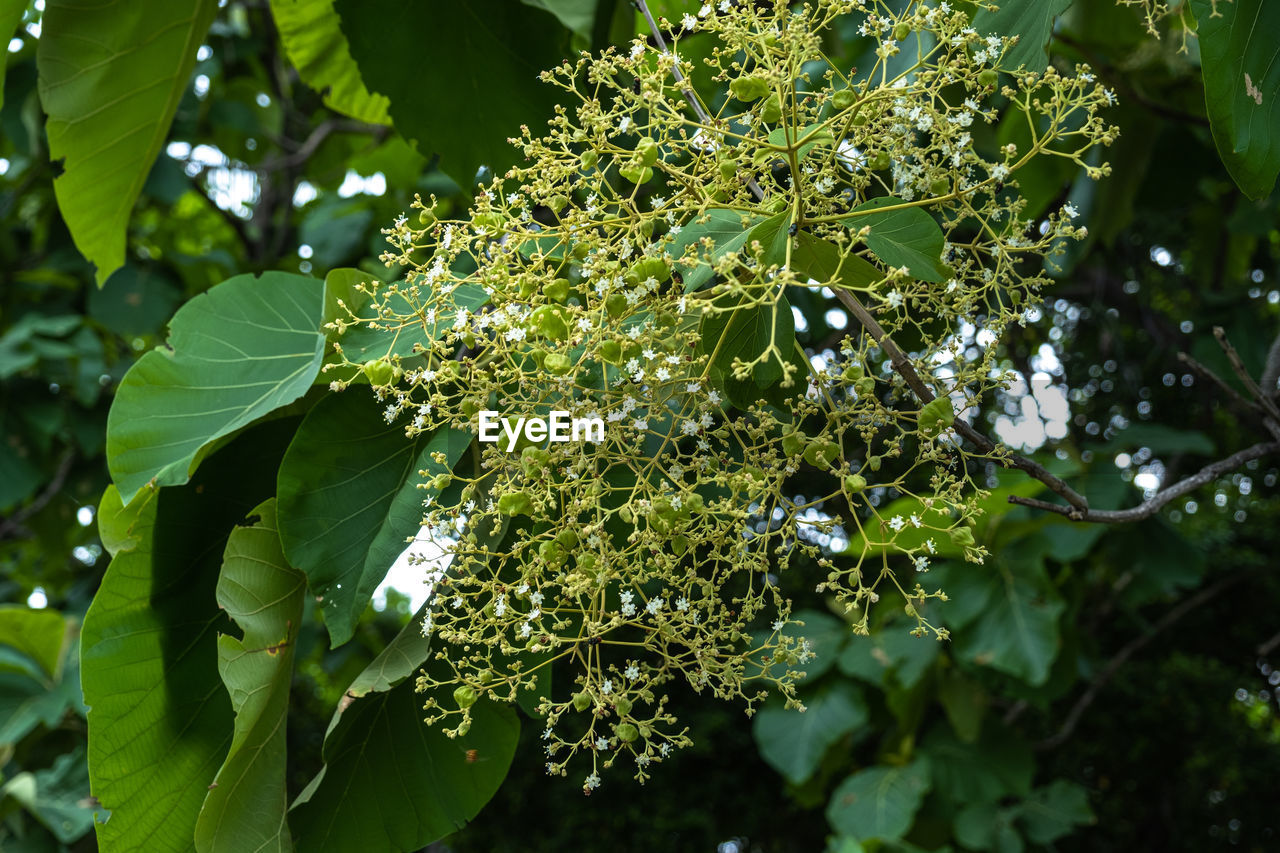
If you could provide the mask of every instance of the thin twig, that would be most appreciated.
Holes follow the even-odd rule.
[[[1248,400],[1241,395],[1216,373],[1185,352],[1179,352],[1177,358],[1194,371],[1215,384],[1236,407],[1260,415],[1264,414],[1259,404]]]
[[[1195,474],[1177,482],[1135,507],[1122,510],[1088,510],[1081,515],[1073,513],[1073,508],[1036,499],[1013,496],[1008,497],[1010,503],[1056,513],[1078,521],[1105,523],[1123,523],[1137,521],[1153,516],[1168,503],[1253,460],[1280,452],[1280,441],[1258,443],[1221,460],[1207,465]]]
[[[42,492],[30,503],[0,524],[0,541],[22,530],[25,521],[42,510],[62,489],[70,472],[75,456],[74,451],[69,449],[63,455],[52,479]]]
[[[1172,608],[1146,632],[1123,647],[1092,680],[1089,687],[1071,708],[1057,733],[1035,745],[1038,750],[1052,749],[1060,745],[1071,736],[1084,713],[1096,699],[1102,689],[1128,660],[1148,644],[1159,634],[1173,625],[1189,613],[1206,603],[1247,576],[1245,572],[1240,572],[1222,579]]]
[[[1263,393],[1261,389],[1249,373],[1237,351],[1227,338],[1225,331],[1221,326],[1214,326],[1213,333],[1215,338],[1226,355],[1236,375],[1254,397],[1274,420],[1280,421],[1280,412],[1271,396]]]

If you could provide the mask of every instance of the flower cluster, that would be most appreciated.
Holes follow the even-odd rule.
[[[1018,177],[1041,157],[1067,158],[1097,177],[1107,172],[1090,151],[1115,135],[1098,114],[1114,97],[1081,68],[1073,75],[1005,70],[1003,38],[974,31],[965,13],[945,3],[911,2],[901,14],[873,0],[824,0],[806,5],[710,3],[661,29],[675,33],[671,46],[641,39],[544,74],[565,96],[548,130],[514,139],[526,161],[483,189],[466,220],[438,221],[434,198],[390,229],[386,263],[406,270],[394,284],[367,286],[368,305],[339,324],[385,330],[389,356],[364,366],[389,419],[413,434],[436,430],[475,431],[478,411],[545,418],[552,409],[606,422],[601,443],[480,444],[449,474],[430,480],[426,520],[453,559],[434,574],[435,606],[423,629],[435,637],[433,672],[420,677],[431,722],[465,734],[475,701],[538,695],[550,773],[563,775],[580,759],[588,793],[612,764],[625,760],[638,776],[690,740],[670,708],[672,682],[753,708],[772,689],[797,708],[795,688],[814,652],[791,614],[787,568],[799,558],[819,568],[818,588],[858,633],[867,633],[869,609],[887,586],[922,635],[947,636],[925,617],[925,601],[946,595],[921,583],[933,558],[983,559],[972,532],[982,485],[952,424],[1002,380],[991,344],[1036,302],[1046,257],[1083,232],[1073,206],[1030,214]],[[797,345],[792,300],[837,309],[834,299],[862,322],[824,352]],[[824,33],[836,26],[865,40],[869,65],[854,72],[836,67],[823,52]],[[699,69],[680,52],[692,33],[716,43]],[[704,101],[688,81],[712,79],[721,95]],[[911,341],[897,365],[885,336]],[[903,376],[923,377],[933,394],[919,397]]]

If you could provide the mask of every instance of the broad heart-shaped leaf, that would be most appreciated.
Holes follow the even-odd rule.
[[[842,286],[857,290],[867,290],[883,278],[883,273],[872,264],[855,254],[842,255],[840,247],[830,241],[816,237],[802,230],[796,236],[796,242],[792,257],[794,268],[822,284]]]
[[[501,175],[517,158],[517,150],[506,141],[518,135],[523,123],[537,135],[554,110],[557,89],[540,81],[539,74],[562,61],[569,32],[547,11],[507,0],[473,0],[449,3],[426,0],[335,0],[334,5],[366,87],[390,98],[389,112],[397,130],[407,138],[416,140],[423,155],[440,154],[440,167],[469,192],[474,190],[477,168],[484,165]],[[422,50],[425,34],[431,34],[431,50]]]
[[[191,849],[197,816],[233,736],[232,710],[217,670],[217,630],[228,627],[214,595],[225,540],[235,525],[274,490],[274,473],[297,419],[280,419],[250,430],[214,454],[187,486],[151,491],[125,508],[114,486],[105,493],[98,515],[103,541],[117,549],[85,618],[82,635],[82,683],[89,714],[88,762],[93,793],[112,817],[97,828],[100,849],[186,853]]]
[[[13,35],[21,23],[28,4],[27,0],[0,0],[0,35]],[[8,57],[6,52],[6,56],[0,57],[0,107],[3,107],[4,99],[3,95],[5,72]]]
[[[1047,47],[1052,35],[1054,19],[1068,9],[1075,0],[1001,0],[998,10],[987,8],[980,9],[974,19],[974,28],[984,36],[992,34],[1006,37],[1018,35],[1018,43],[1008,49],[1000,66],[1012,70],[1025,66],[1030,71],[1043,72],[1048,64]]]
[[[1230,3],[1190,0],[1198,22],[1198,35],[1208,115],[1217,149],[1234,181],[1249,198],[1261,199],[1270,194],[1280,173],[1280,43],[1276,35],[1280,30],[1280,6],[1272,0],[1236,0]]]
[[[173,116],[189,83],[197,52],[218,8],[217,0],[129,0],[47,0],[37,52],[40,99],[44,109],[51,161],[64,160],[64,172],[53,181],[59,208],[79,251],[96,266],[99,286],[124,262],[127,224],[136,199],[167,136]]]
[[[468,735],[451,740],[437,727],[423,724],[423,697],[416,693],[411,679],[390,690],[352,701],[331,726],[324,745],[325,766],[293,805],[290,817],[298,850],[304,853],[345,853],[357,850],[417,850],[459,828],[475,816],[496,791],[509,770],[520,728],[514,710],[483,700],[472,707],[473,723]],[[467,761],[469,749],[474,749],[481,760]]]
[[[906,267],[912,276],[922,281],[937,283],[945,280],[949,274],[941,258],[946,238],[936,220],[920,207],[901,207],[897,209],[884,209],[907,203],[894,197],[881,197],[866,202],[853,209],[845,224],[855,231],[868,226],[872,229],[866,238],[866,245],[886,264],[895,268]]]
[[[765,707],[757,713],[753,722],[753,734],[762,758],[793,784],[801,784],[811,777],[819,765],[826,750],[847,734],[864,725],[870,716],[858,689],[846,682],[837,682],[804,700],[807,709],[803,712],[776,707]]]
[[[218,668],[236,716],[231,748],[203,804],[194,833],[198,851],[291,851],[293,847],[285,816],[287,808],[285,728],[297,635],[302,617],[305,576],[288,566],[281,551],[273,498],[250,512],[260,520],[252,526],[236,528],[228,538],[216,591],[218,604],[244,632],[242,639],[224,633],[218,637]]]
[[[333,0],[271,0],[272,15],[287,55],[303,81],[313,89],[323,94],[325,104],[334,110],[362,121],[375,124],[390,124],[387,98],[382,95],[371,94],[365,86],[341,28],[339,18],[333,7]]]
[[[1045,553],[1020,540],[1009,544],[985,566],[957,566],[947,572],[944,586],[950,598],[957,600],[969,599],[968,606],[978,609],[979,617],[953,633],[954,650],[961,659],[1004,672],[1035,686],[1045,683],[1060,646],[1058,619],[1067,606],[1049,579],[1044,563]]]
[[[321,598],[325,622],[334,647],[349,639],[375,588],[421,526],[424,499],[435,495],[435,490],[419,488],[423,481],[450,470],[472,441],[469,433],[448,430],[407,439],[402,425],[385,423],[380,406],[364,389],[354,388],[350,392],[325,397],[305,418],[285,456],[278,477],[280,535],[288,561],[306,574],[311,591]],[[437,452],[445,453],[447,464],[438,464],[430,457]]]
[[[783,378],[782,360],[789,360],[795,348],[794,317],[790,304],[785,295],[779,294],[772,304],[755,305],[713,313],[704,313],[700,323],[697,352],[710,358],[709,375],[713,383],[724,390],[730,402],[743,410],[763,397],[765,390]],[[777,349],[752,367],[748,378],[734,377],[734,361],[751,362],[773,345]]]
[[[322,363],[325,340],[321,327],[323,288],[320,280],[279,272],[268,272],[257,278],[249,274],[233,277],[188,302],[173,317],[168,345],[147,353],[129,370],[118,389],[108,417],[107,454],[113,480],[126,504],[150,480],[161,486],[187,483],[203,448],[302,396],[310,387]]]
[[[838,833],[860,840],[877,839],[892,841],[902,837],[910,828],[924,796],[930,788],[930,769],[926,758],[919,757],[906,766],[877,766],[862,770],[846,778],[833,793],[826,810],[827,820]]]
[[[698,260],[694,263],[681,263],[677,265],[683,277],[684,292],[692,292],[701,288],[711,281],[714,275],[712,265],[716,260],[730,253],[740,251],[746,244],[754,228],[765,220],[760,217],[745,217],[734,210],[709,210],[704,217],[699,217],[684,226],[667,251],[674,258],[682,258],[691,246],[697,244],[693,254]],[[700,243],[703,238],[709,239],[713,245],[709,251]]]

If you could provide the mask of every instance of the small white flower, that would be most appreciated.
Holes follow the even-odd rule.
[[[611,679],[606,679],[601,686],[601,692],[604,694],[608,694],[612,693],[613,689],[613,684]]]
[[[905,520],[900,516],[894,516],[888,523],[889,527],[896,532],[901,531],[905,526]]]
[[[628,665],[624,671],[624,676],[630,680],[634,680],[638,678],[640,673],[638,668],[634,663]]]

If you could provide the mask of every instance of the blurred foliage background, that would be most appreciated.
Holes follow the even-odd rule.
[[[865,844],[865,850],[1270,850],[1280,848],[1280,767],[1277,459],[1251,461],[1132,525],[1085,525],[1002,502],[1009,493],[1030,494],[1026,480],[991,470],[992,511],[978,535],[994,555],[984,571],[948,575],[950,645],[915,645],[889,621],[869,640],[853,639],[816,594],[804,604],[822,656],[806,687],[807,720],[769,707],[755,719],[686,696],[683,712],[702,738],[644,788],[618,779],[586,799],[542,776],[537,725],[526,725],[508,780],[472,825],[431,847],[458,851],[600,849],[740,851],[861,850],[855,834],[870,789],[892,787],[898,840]],[[109,559],[96,532],[94,510],[107,482],[103,433],[113,390],[137,356],[164,342],[167,319],[186,300],[237,273],[279,270],[319,275],[345,265],[383,277],[381,231],[421,192],[468,205],[460,189],[522,119],[514,70],[485,60],[510,33],[484,31],[463,45],[455,35],[478,24],[443,10],[435,32],[385,26],[388,4],[335,3],[368,86],[391,92],[390,108],[367,99],[361,118],[331,108],[337,91],[304,83],[307,61],[285,51],[280,4],[226,0],[216,8],[155,161],[127,219],[123,264],[99,288],[60,211],[36,64],[45,4],[18,3],[0,107],[0,717],[0,850],[96,850],[79,677],[77,630]],[[1231,181],[1214,146],[1189,10],[1177,4],[1152,38],[1139,9],[1105,0],[1077,0],[1058,20],[1049,52],[1054,63],[1088,62],[1118,95],[1111,178],[1097,183],[1048,166],[1022,184],[1040,210],[1070,200],[1080,208],[1091,238],[1067,250],[1039,318],[1002,346],[1003,364],[1020,378],[983,413],[990,432],[1059,468],[1099,508],[1129,507],[1204,465],[1251,445],[1262,434],[1250,407],[1233,406],[1230,390],[1248,395],[1211,330],[1221,326],[1251,376],[1259,377],[1280,327],[1280,199],[1249,200]],[[304,618],[288,720],[290,792],[315,774],[327,719],[345,688],[410,617],[409,599],[393,590],[362,619],[355,641],[330,652],[317,620]],[[521,60],[546,65],[574,49],[617,42],[643,31],[628,3],[546,3],[536,22],[554,37],[523,38]],[[801,342],[816,355],[837,346],[850,321],[833,299],[805,303]],[[492,100],[466,104],[450,79],[473,76]],[[853,65],[864,46],[852,30],[828,50]],[[1223,388],[1178,356],[1184,352],[1225,380]],[[381,38],[388,61],[376,64],[367,40]],[[690,3],[654,4],[675,19]]]

